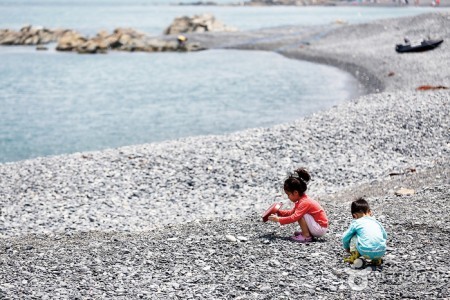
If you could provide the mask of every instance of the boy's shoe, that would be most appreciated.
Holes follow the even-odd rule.
[[[344,262],[347,262],[353,264],[354,261],[360,257],[360,253],[359,255],[358,251],[352,251],[350,256],[346,258],[344,258]]]
[[[312,242],[312,240],[313,240],[311,236],[309,237],[305,237],[301,234],[291,237],[291,240],[297,242],[301,243],[305,243]]]
[[[383,262],[382,258],[377,258],[379,259],[375,259],[371,260],[372,264],[376,266],[380,266]]]

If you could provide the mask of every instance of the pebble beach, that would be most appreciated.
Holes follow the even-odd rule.
[[[450,239],[450,117],[450,14],[437,12],[407,18],[383,20],[357,25],[338,25],[307,28],[284,27],[248,32],[193,34],[188,38],[208,47],[273,51],[292,59],[299,59],[335,66],[350,73],[359,80],[362,96],[305,118],[268,128],[254,128],[226,135],[192,137],[172,141],[42,158],[0,165],[0,299],[283,299],[412,298],[423,299],[448,298],[450,293],[449,243]],[[313,178],[307,192],[322,204],[330,218],[330,232],[323,238],[309,244],[292,243],[289,239],[296,227],[261,222],[261,214],[282,192],[282,185],[287,173],[300,166],[308,168]],[[354,270],[342,261],[345,254],[340,241],[341,235],[351,221],[350,202],[357,196],[366,196],[375,216],[385,227],[388,234],[388,252],[382,266],[374,269]],[[406,36],[413,42],[429,37],[445,39],[441,46],[429,52],[397,54],[393,48]],[[398,192],[401,188],[413,191],[406,193]],[[429,86],[428,90],[417,90],[421,86]]]

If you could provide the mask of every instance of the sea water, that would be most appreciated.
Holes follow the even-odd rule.
[[[346,73],[332,67],[288,59],[272,52],[227,50],[213,50],[191,53],[123,53],[111,52],[105,55],[82,55],[56,52],[53,45],[49,51],[36,51],[34,47],[0,47],[0,162],[8,162],[43,156],[94,150],[174,139],[198,135],[221,134],[254,127],[265,127],[292,120],[335,105],[356,95],[357,81]],[[71,28],[88,35],[120,27],[135,28],[158,36],[175,17],[209,12],[228,25],[244,30],[293,24],[307,25],[326,24],[338,19],[353,23],[385,17],[393,17],[421,13],[424,9],[371,8],[285,7],[176,6],[166,4],[162,1],[116,0],[73,1],[65,0],[5,0],[0,2],[0,28],[18,29],[25,24],[39,25],[50,28]]]
[[[111,31],[119,27],[129,27],[143,31],[151,35],[157,35],[162,34],[164,30],[176,17],[185,16],[192,16],[207,13],[213,14],[216,18],[227,25],[234,27],[240,30],[248,30],[287,25],[319,25],[342,21],[352,24],[366,22],[378,19],[408,16],[436,10],[432,7],[372,7],[350,6],[341,7],[327,6],[307,6],[303,7],[287,6],[250,7],[242,6],[187,6],[171,5],[171,3],[188,3],[197,1],[183,0],[174,1],[154,0],[0,0],[0,28],[19,29],[23,26],[29,24],[51,28],[65,28],[74,29],[84,34],[94,35],[101,30]],[[224,4],[240,2],[231,0],[218,0],[213,2]]]

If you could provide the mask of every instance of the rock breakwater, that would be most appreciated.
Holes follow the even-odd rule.
[[[31,45],[38,46],[37,50],[46,50],[46,48],[41,46],[51,43],[57,43],[56,50],[76,52],[82,54],[88,54],[105,53],[109,50],[135,52],[197,51],[206,49],[198,43],[189,41],[184,36],[181,40],[174,35],[182,33],[205,32],[224,32],[237,31],[237,29],[227,26],[210,14],[190,16],[177,17],[168,27],[164,32],[164,36],[153,37],[132,28],[117,28],[110,34],[103,30],[93,37],[87,37],[72,29],[52,29],[28,25],[17,31],[9,29],[0,29],[0,45],[6,45],[10,46],[21,45]]]

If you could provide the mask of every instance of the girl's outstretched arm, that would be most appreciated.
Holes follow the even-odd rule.
[[[284,225],[296,222],[300,220],[309,210],[310,208],[310,204],[308,203],[303,203],[293,208],[291,214],[283,216],[279,219],[280,225]]]
[[[290,210],[279,210],[277,211],[277,215],[281,217],[289,216],[293,214],[295,210],[295,207]]]

